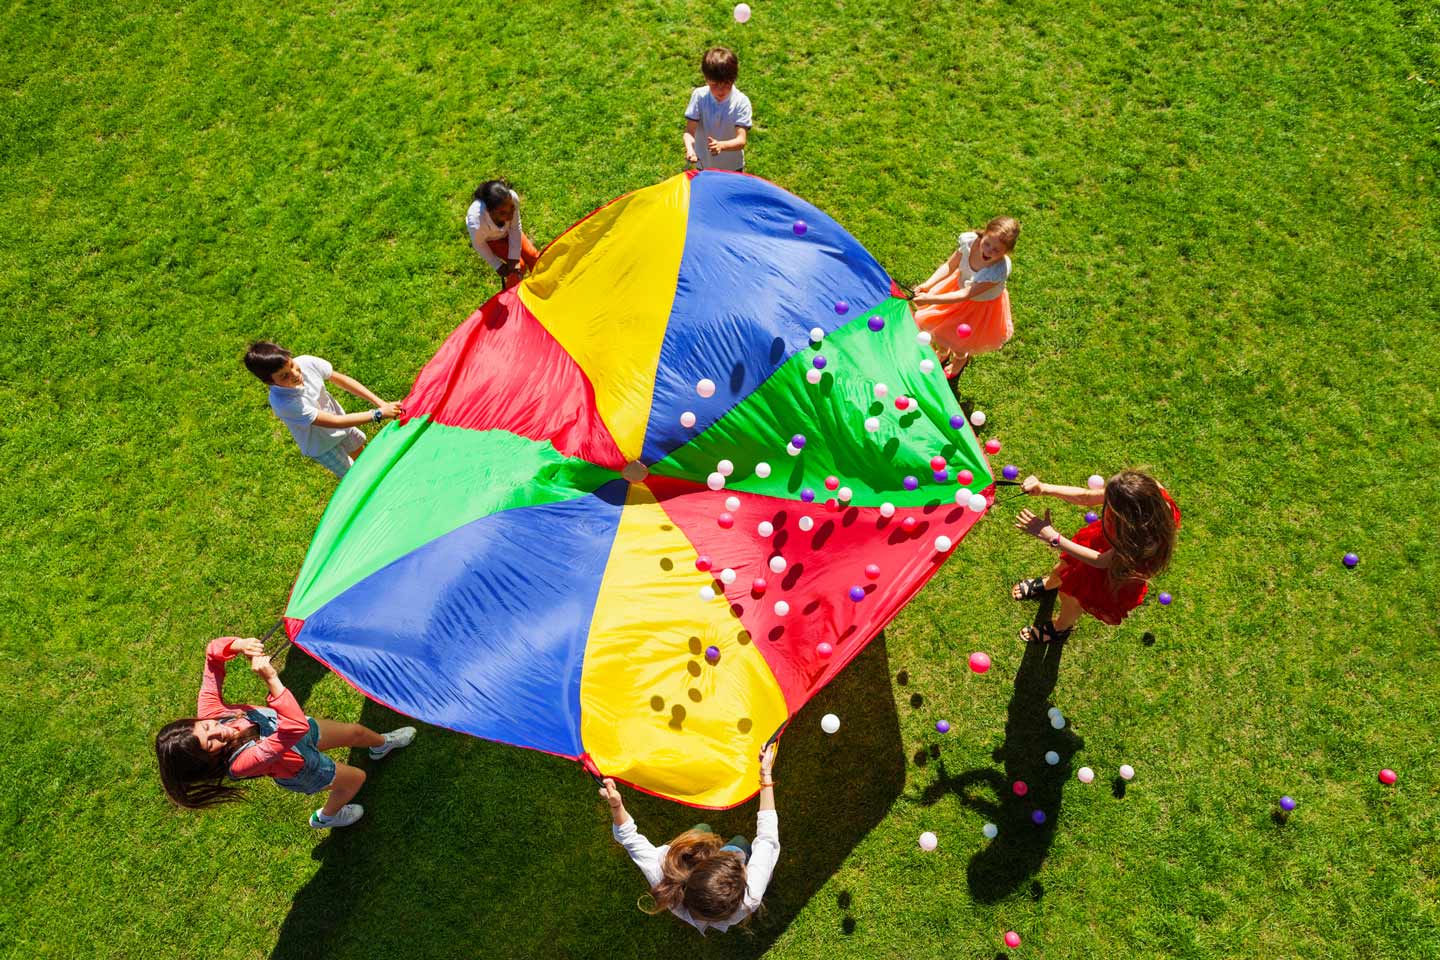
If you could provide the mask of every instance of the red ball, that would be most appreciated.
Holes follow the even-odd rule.
[[[869,564],[864,569],[865,576],[872,580],[878,579],[881,574],[881,568],[875,564]]]
[[[957,326],[956,331],[957,336],[962,338],[967,337],[972,333],[972,327],[966,323],[962,323]]]
[[[947,462],[943,456],[938,455],[931,458],[930,463],[932,470],[937,472],[946,468]]]
[[[904,396],[900,396],[895,399],[894,404],[896,408],[901,411],[906,410],[909,404],[908,398]]]
[[[764,593],[768,587],[767,581],[763,578],[755,578],[752,585],[753,591],[757,593]]]
[[[704,572],[708,571],[712,568],[712,563],[709,557],[703,555],[698,557],[695,562],[695,567],[697,571]]]
[[[911,532],[915,530],[918,525],[918,520],[912,516],[907,516],[902,521],[900,525],[902,530],[906,532]]]
[[[960,485],[967,486],[973,481],[973,473],[967,469],[962,469],[957,475],[957,479]]]
[[[733,515],[727,512],[722,512],[717,518],[717,522],[720,527],[724,529],[730,529],[734,524],[734,519]]]
[[[1004,942],[1007,947],[1012,948],[1018,948],[1021,943],[1021,939],[1018,933],[1014,931],[1007,931],[1004,936]]]
[[[839,486],[839,482],[838,478],[832,475],[833,476],[827,476],[824,482],[824,486],[829,490],[836,490]]]
[[[833,646],[827,642],[821,642],[817,644],[816,649],[817,654],[822,658],[827,658],[831,656],[833,652]]]
[[[999,453],[1001,449],[1001,442],[997,439],[991,439],[986,441],[984,448],[987,454],[994,455]]]
[[[840,502],[835,498],[830,498],[825,502],[826,509],[830,512],[838,512],[840,509]]]
[[[1017,796],[1025,796],[1028,792],[1028,786],[1024,781],[1018,780],[1012,784],[1012,791]]]
[[[1378,778],[1381,783],[1387,785],[1393,785],[1397,779],[1397,774],[1392,770],[1387,768],[1381,770],[1378,775]]]

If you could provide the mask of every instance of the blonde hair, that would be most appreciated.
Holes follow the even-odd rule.
[[[650,891],[652,902],[648,907],[642,898],[641,909],[653,914],[670,910],[682,904],[694,919],[711,923],[727,920],[742,906],[746,889],[745,864],[739,855],[731,851],[721,851],[724,842],[715,833],[690,829],[671,841],[662,865],[662,880]]]
[[[1020,224],[1014,218],[1007,216],[999,216],[991,219],[980,233],[994,237],[1004,245],[1006,252],[1013,250],[1019,237],[1021,229]]]

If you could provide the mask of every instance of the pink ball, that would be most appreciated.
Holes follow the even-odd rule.
[[[1018,948],[1021,943],[1021,938],[1017,932],[1013,931],[1009,931],[1004,934],[1004,942],[1007,947],[1012,948]]]
[[[967,337],[972,333],[972,327],[966,323],[962,323],[957,326],[956,331],[957,336],[962,338]]]
[[[999,453],[1001,449],[1001,442],[997,439],[991,439],[986,441],[984,448],[987,454],[994,455]]]
[[[897,410],[903,411],[906,410],[909,404],[908,398],[902,396],[895,399],[894,404]]]
[[[869,564],[864,568],[864,572],[867,578],[873,580],[878,579],[881,574],[881,568],[875,564]]]
[[[709,557],[703,555],[698,557],[695,562],[695,567],[697,571],[704,572],[708,571],[712,568],[712,563]]]
[[[1024,781],[1018,780],[1012,784],[1012,792],[1017,796],[1025,796],[1028,792],[1028,786]]]
[[[768,582],[763,578],[755,578],[752,585],[752,590],[757,593],[764,593],[768,587]]]
[[[840,484],[838,478],[832,475],[825,478],[824,484],[827,490],[837,490]]]
[[[729,529],[733,527],[735,521],[733,515],[727,512],[722,512],[717,518],[718,525],[723,529]]]
[[[960,485],[967,486],[973,481],[973,473],[967,469],[962,469],[957,475],[957,479]]]
[[[918,525],[918,520],[913,516],[907,516],[902,521],[900,525],[902,530],[906,532],[913,532]]]
[[[930,465],[933,471],[937,471],[944,470],[947,464],[946,458],[938,455],[931,458]]]
[[[827,658],[831,656],[833,652],[833,646],[827,642],[821,642],[816,645],[816,653],[822,658]]]
[[[1387,768],[1381,770],[1378,775],[1378,778],[1381,783],[1387,785],[1393,785],[1397,779],[1397,774],[1392,770]]]
[[[991,659],[989,655],[983,652],[977,651],[969,655],[969,666],[972,671],[978,674],[984,674],[991,668]]]

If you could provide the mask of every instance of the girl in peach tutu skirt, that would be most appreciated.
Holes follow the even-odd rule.
[[[944,363],[947,378],[955,379],[974,354],[998,350],[1014,334],[1006,283],[1011,270],[1010,253],[1018,240],[1020,225],[1010,216],[992,218],[981,231],[967,231],[958,237],[956,250],[925,282],[916,287],[913,302],[917,307],[915,317],[920,328],[931,333],[936,351]]]

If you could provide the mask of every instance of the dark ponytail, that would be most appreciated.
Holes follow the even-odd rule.
[[[155,746],[162,785],[166,795],[177,805],[191,810],[244,799],[244,790],[224,784],[232,749],[211,753],[206,751],[194,733],[195,718],[177,720],[163,727],[156,735]]]
[[[473,199],[482,203],[489,210],[512,200],[510,184],[502,179],[487,180],[479,185],[474,192]]]

